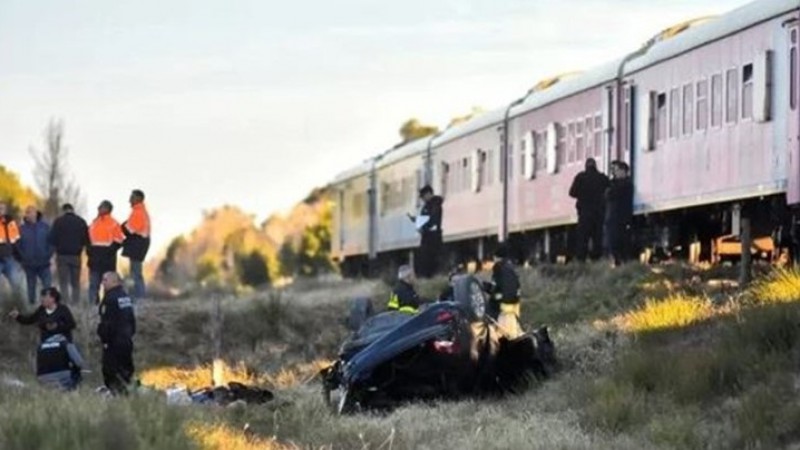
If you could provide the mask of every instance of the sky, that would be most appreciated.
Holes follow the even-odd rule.
[[[202,211],[226,204],[238,205],[261,219],[292,206],[314,187],[326,184],[338,173],[399,142],[399,125],[412,116],[441,127],[476,106],[491,109],[517,99],[540,79],[566,71],[588,69],[637,48],[660,30],[688,18],[721,13],[745,4],[746,0],[411,0],[400,2],[356,0],[235,1],[101,0],[1,0],[0,5],[0,163],[19,173],[24,181],[33,185],[31,147],[42,149],[44,128],[51,118],[63,120],[71,170],[86,195],[90,212],[106,197],[115,204],[115,214],[121,222],[128,214],[127,197],[132,188],[144,189],[152,219],[154,248],[160,248],[201,221]]]

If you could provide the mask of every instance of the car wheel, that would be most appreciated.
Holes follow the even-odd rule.
[[[453,282],[454,298],[455,302],[462,306],[468,313],[471,320],[479,320],[483,319],[486,313],[486,306],[487,302],[486,295],[482,288],[481,284],[473,275],[466,275],[455,278]]]

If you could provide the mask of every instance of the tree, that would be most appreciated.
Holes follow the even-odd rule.
[[[425,125],[415,118],[411,118],[402,124],[399,132],[403,140],[403,143],[412,141],[421,138],[432,135],[438,132],[438,127],[429,125]]]
[[[306,227],[300,241],[300,246],[298,250],[296,263],[298,272],[305,276],[314,276],[333,270],[333,265],[330,258],[331,240],[331,220],[332,218],[330,208],[326,208],[321,217],[320,222],[314,225]]]
[[[63,122],[51,120],[48,125],[45,132],[45,139],[46,149],[39,151],[32,147],[30,151],[35,160],[34,174],[38,192],[43,201],[43,212],[46,217],[52,218],[57,216],[63,203],[72,203],[77,212],[84,211],[85,204],[80,189],[75,181],[69,174],[68,161],[68,150],[64,145],[64,131]]]
[[[34,192],[29,188],[22,184],[17,174],[11,171],[2,165],[0,165],[0,201],[6,202],[9,208],[8,213],[16,217],[22,208],[27,205],[33,204],[37,204],[39,200]]]
[[[174,283],[176,280],[177,263],[178,253],[186,247],[187,243],[186,239],[182,236],[178,236],[171,241],[167,249],[164,259],[159,263],[157,271],[158,277],[169,283]]]

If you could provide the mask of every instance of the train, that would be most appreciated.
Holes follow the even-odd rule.
[[[577,219],[574,200],[568,196],[569,186],[587,158],[594,157],[600,170],[607,173],[612,160],[622,160],[630,165],[634,187],[633,253],[654,259],[657,255],[714,261],[741,250],[739,236],[744,217],[751,224],[754,252],[774,255],[778,244],[772,239],[776,209],[796,215],[800,202],[800,74],[799,65],[800,3],[796,0],[758,0],[719,16],[687,21],[664,30],[630,53],[593,69],[543,80],[520,98],[436,134],[389,149],[336,176],[329,184],[334,202],[331,253],[346,275],[359,275],[382,267],[411,262],[420,237],[406,214],[419,208],[418,189],[428,184],[444,199],[443,232],[445,264],[485,260],[497,243],[507,242],[518,261],[529,263],[563,261],[570,253],[571,241]]]

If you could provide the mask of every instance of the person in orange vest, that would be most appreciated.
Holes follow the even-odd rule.
[[[89,227],[88,267],[89,271],[89,302],[99,303],[99,289],[103,274],[109,272],[116,272],[117,260],[117,252],[125,240],[125,236],[120,225],[111,215],[114,206],[109,200],[103,200],[98,207],[98,215]]]
[[[134,282],[133,295],[133,299],[142,299],[145,295],[145,284],[142,270],[143,262],[149,249],[150,243],[150,234],[151,228],[149,215],[144,203],[145,195],[142,190],[136,189],[131,192],[130,198],[131,212],[129,217],[123,224],[122,229],[126,237],[123,247],[122,256],[129,258],[130,264],[130,272]]]
[[[19,292],[19,285],[17,281],[15,256],[16,246],[20,238],[20,234],[18,226],[11,215],[8,212],[7,203],[0,201],[0,274],[6,278],[13,292]]]

